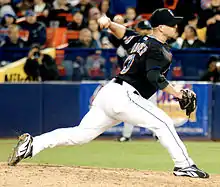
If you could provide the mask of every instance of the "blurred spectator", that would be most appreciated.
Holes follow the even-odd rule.
[[[124,22],[128,24],[132,24],[134,21],[136,17],[136,13],[135,8],[131,7],[128,7],[126,10],[125,18]]]
[[[16,16],[15,12],[12,7],[10,3],[11,3],[11,0],[1,0],[0,3],[0,18],[3,18],[5,14],[9,14],[15,16]]]
[[[26,42],[19,37],[19,27],[16,25],[10,25],[8,29],[8,36],[6,37],[4,42],[3,43],[2,47],[7,48],[24,48],[26,46]]]
[[[124,17],[120,15],[116,15],[113,19],[113,21],[119,24],[122,24],[123,26],[124,22]]]
[[[2,46],[1,46],[3,50],[3,54],[4,54],[2,58],[4,60],[1,64],[0,66],[3,66],[7,64],[8,63],[14,62],[26,56],[23,52],[18,52],[18,50],[16,49],[27,47],[26,42],[19,37],[19,27],[16,25],[10,25],[8,29],[7,35],[1,43]]]
[[[212,0],[210,8],[207,9],[203,11],[200,18],[199,23],[201,27],[207,26],[206,43],[207,46],[210,47],[220,47],[220,1],[218,0]]]
[[[87,21],[89,14],[89,10],[93,7],[91,3],[90,4],[90,0],[80,0],[79,4],[76,5],[76,8],[80,8],[79,9],[84,16],[85,20],[86,21]]]
[[[26,11],[32,9],[32,8],[34,4],[33,5],[33,0],[15,0],[14,4],[15,4],[16,11],[19,15],[20,16],[25,16]]]
[[[148,35],[152,34],[152,30],[153,32],[151,25],[149,21],[145,20],[146,21],[141,21],[137,24],[135,29],[136,31],[137,32],[141,35]]]
[[[203,10],[208,9],[211,5],[211,0],[201,0],[200,3],[200,5]]]
[[[101,80],[105,79],[105,63],[106,59],[101,56],[102,51],[101,50],[97,50],[95,53],[95,54],[88,56],[86,62],[86,67],[89,77],[93,80]]]
[[[50,7],[47,3],[44,2],[44,0],[34,0],[34,5],[33,9],[34,11],[38,16],[37,20],[40,21],[44,22],[47,26],[49,22],[50,21],[46,18],[48,18]]]
[[[29,45],[36,44],[44,45],[46,41],[46,29],[45,25],[41,22],[37,22],[37,20],[36,13],[31,10],[27,11],[26,12],[26,22],[22,23],[21,22],[21,26],[24,30],[28,30],[29,32],[28,43]]]
[[[59,10],[59,12],[70,12],[72,8],[71,5],[66,1],[68,0],[55,0],[53,3],[53,9],[55,10]]]
[[[73,12],[73,21],[69,23],[68,24],[67,26],[68,30],[80,30],[87,27],[86,26],[86,25],[83,19],[83,14],[79,11],[75,11],[77,12]]]
[[[106,35],[102,37],[101,40],[101,48],[104,49],[110,49],[114,48],[114,47],[110,41],[109,40],[108,35]]]
[[[75,7],[78,3],[79,5],[80,0],[67,0],[68,3],[73,7]]]
[[[98,48],[98,45],[96,41],[92,38],[92,34],[90,30],[86,28],[85,28],[81,30],[79,34],[79,39],[75,41],[70,41],[69,43],[69,47],[88,48]]]
[[[43,1],[45,0],[34,0],[34,6],[33,8],[35,13],[39,14],[43,14],[45,16],[43,17],[48,17],[50,7],[48,7],[50,6]]]
[[[59,76],[56,64],[53,58],[49,55],[41,53],[39,45],[33,45],[30,50],[28,56],[28,58],[24,66],[24,70],[27,75],[29,80],[39,81],[58,80],[59,78]]]
[[[92,7],[89,11],[89,15],[88,20],[99,20],[97,19],[101,17],[101,15],[100,10],[96,7]]]
[[[99,9],[101,13],[102,16],[104,14],[111,19],[113,18],[113,16],[110,11],[110,0],[104,0],[100,3],[99,8]]]
[[[220,81],[220,61],[219,57],[213,56],[211,56],[208,62],[207,66],[207,70],[203,75],[201,78],[201,81],[209,81],[216,82]]]
[[[2,45],[3,41],[4,41],[6,36],[7,36],[8,27],[13,24],[15,24],[16,20],[16,17],[12,16],[14,15],[6,14],[2,19],[0,25],[0,32],[1,30],[0,37],[0,45]]]
[[[73,81],[79,81],[85,79],[87,79],[88,75],[87,76],[87,71],[85,67],[85,61],[82,57],[78,56],[77,56],[75,60],[74,60],[72,65],[73,69],[72,78]]]
[[[67,1],[68,0],[54,0],[54,2],[52,4],[52,8],[50,10],[48,18],[49,20],[49,27],[55,28],[60,27],[66,27],[68,23],[65,14],[70,13],[72,12],[73,8]]]
[[[92,33],[92,38],[98,42],[99,42],[100,45],[100,41],[99,40],[101,36],[99,30],[98,31],[99,27],[98,24],[96,20],[89,20],[88,25],[88,27]]]
[[[189,25],[190,25],[194,27],[194,29],[195,27],[197,32],[198,38],[198,39],[204,42],[206,41],[206,33],[207,29],[206,27],[200,28],[198,28],[198,18],[197,14],[193,14],[189,17],[188,24]],[[185,39],[185,37],[184,32],[181,37],[184,39]]]
[[[183,49],[186,48],[199,48],[204,47],[204,43],[202,41],[198,39],[196,30],[193,26],[189,25],[187,25],[184,30],[185,38],[183,41],[181,48]]]
[[[1,25],[6,28],[11,25],[16,23],[16,17],[10,14],[5,14],[1,21]]]
[[[106,44],[107,40],[106,42],[106,38],[108,40],[107,36],[105,31],[103,29],[100,33],[99,28],[97,21],[95,20],[89,20],[88,27],[92,33],[92,37],[97,43],[98,44],[98,48],[101,48],[102,46],[102,40],[105,36],[106,37],[103,42]]]

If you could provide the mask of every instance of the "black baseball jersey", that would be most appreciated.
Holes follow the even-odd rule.
[[[158,89],[163,89],[168,86],[168,82],[166,76],[170,66],[172,58],[172,55],[168,46],[166,43],[162,43],[156,39],[152,37],[148,36],[142,36],[131,30],[126,30],[125,36],[121,39],[121,43],[125,49],[129,52],[129,56],[127,58],[124,63],[123,68],[117,77],[125,81],[131,85],[138,90],[138,91],[143,97],[147,99],[151,97]]]

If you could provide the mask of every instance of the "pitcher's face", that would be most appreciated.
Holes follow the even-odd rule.
[[[174,38],[176,34],[177,30],[177,25],[176,25],[172,27],[165,25],[161,25],[161,30],[164,35],[168,38]]]

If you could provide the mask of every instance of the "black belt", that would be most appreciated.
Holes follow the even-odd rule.
[[[120,78],[116,77],[114,80],[115,83],[122,85],[124,80],[123,80]],[[139,92],[135,90],[133,93],[137,95],[141,95],[138,93]],[[125,80],[125,82],[126,82],[126,81]]]

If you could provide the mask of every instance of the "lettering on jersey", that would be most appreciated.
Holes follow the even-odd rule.
[[[146,52],[148,48],[145,43],[135,43],[130,52],[131,53],[137,53],[141,56],[144,55],[142,54]]]
[[[129,55],[126,59],[124,63],[123,68],[120,73],[121,74],[125,74],[127,71],[128,73],[128,71],[133,63],[134,62],[135,54],[131,54],[133,55]]]
[[[135,36],[126,37],[128,36],[124,37],[124,43],[127,44],[132,40]]]

